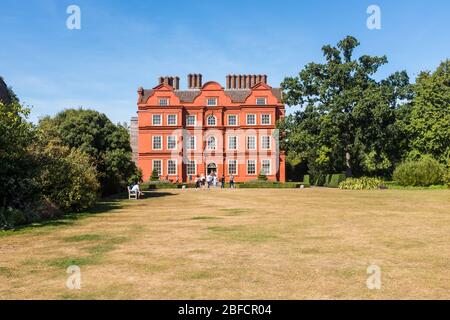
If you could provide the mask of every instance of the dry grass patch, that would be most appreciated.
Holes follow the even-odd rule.
[[[425,191],[421,190],[348,191],[312,188],[299,190],[267,190],[249,189],[200,191],[190,190],[178,190],[152,193],[148,199],[137,201],[113,201],[92,213],[34,226],[17,231],[0,233],[0,299],[274,299],[431,299],[450,299],[450,277],[447,272],[450,261],[450,192],[446,190]],[[67,277],[66,268],[70,265],[80,265],[82,274],[82,289],[77,292],[65,287]],[[382,289],[373,291],[366,288],[367,267],[372,264],[378,264],[382,271]]]

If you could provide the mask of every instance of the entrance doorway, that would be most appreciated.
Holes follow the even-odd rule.
[[[210,175],[211,173],[212,172],[217,173],[217,167],[215,163],[211,163],[207,165],[207,175]]]

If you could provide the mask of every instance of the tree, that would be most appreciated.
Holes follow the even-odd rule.
[[[280,123],[279,128],[286,132],[286,138],[281,145],[289,153],[298,156],[307,161],[310,174],[317,176],[327,173],[347,171],[347,161],[355,175],[387,175],[391,173],[396,164],[401,160],[402,152],[398,147],[404,138],[397,122],[397,115],[402,105],[411,98],[411,90],[408,75],[404,72],[398,72],[381,81],[376,81],[373,77],[380,67],[387,63],[387,58],[364,55],[353,60],[353,51],[360,43],[354,38],[349,36],[338,43],[336,47],[327,45],[322,49],[326,62],[322,64],[311,62],[297,76],[285,78],[282,84],[285,93],[283,101],[290,106],[300,106],[300,110]]]
[[[39,123],[39,128],[45,131],[49,139],[56,139],[60,140],[63,146],[67,146],[71,149],[75,148],[90,156],[96,167],[103,195],[110,195],[124,190],[130,177],[137,173],[137,169],[131,158],[131,148],[129,140],[129,134],[127,128],[119,124],[115,125],[103,114],[93,110],[75,109],[68,109],[52,117],[43,118]]]
[[[34,153],[37,159],[39,159],[40,173],[37,179],[42,195],[64,212],[78,212],[90,208],[95,204],[98,197],[99,184],[95,167],[92,163],[91,158],[78,149],[69,149],[68,147],[62,146],[54,140],[48,141],[41,135],[39,140],[34,146]]]
[[[414,86],[415,94],[413,101],[411,113],[405,122],[405,128],[410,138],[410,146],[409,159],[417,159],[426,154],[431,155],[445,165],[449,162],[450,156],[450,60],[445,60],[433,73],[427,72],[422,72],[418,77]]]
[[[38,174],[39,167],[36,164],[36,160],[29,148],[35,137],[35,131],[33,125],[26,120],[29,114],[29,109],[21,106],[18,102],[14,101],[9,104],[4,104],[0,101],[0,227],[6,225],[7,218],[6,213],[8,208],[12,208],[23,209],[28,207],[39,198],[39,189],[35,179]]]

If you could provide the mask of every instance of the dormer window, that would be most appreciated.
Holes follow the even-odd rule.
[[[160,98],[159,101],[159,106],[168,106],[169,104],[169,99],[167,98]]]
[[[267,103],[267,99],[263,97],[259,97],[257,98],[256,99],[256,105],[266,105]]]
[[[217,98],[207,98],[207,106],[217,106]]]

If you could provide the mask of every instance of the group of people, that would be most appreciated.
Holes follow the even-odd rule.
[[[213,187],[215,188],[218,187],[220,181],[220,186],[222,189],[226,187],[225,186],[226,182],[225,175],[221,175],[220,180],[217,175],[213,170],[211,173],[206,176],[206,178],[202,173],[199,177],[198,175],[195,177],[195,181],[196,189],[203,188],[207,187],[209,189]],[[235,188],[234,177],[235,176],[231,175],[229,181],[230,188]]]

